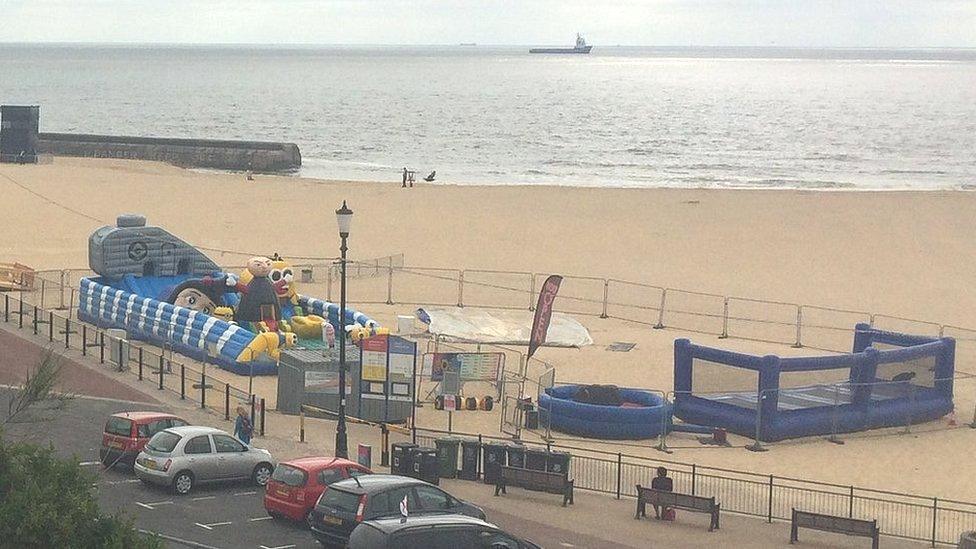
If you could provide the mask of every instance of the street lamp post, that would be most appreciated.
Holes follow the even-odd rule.
[[[339,398],[338,417],[335,447],[335,456],[342,458],[348,458],[345,410],[346,392],[346,379],[345,342],[346,332],[345,328],[346,306],[346,265],[347,239],[349,235],[353,212],[343,200],[342,207],[336,210],[336,214],[341,242],[340,253],[341,280],[340,285],[339,334],[338,340],[339,350]]]

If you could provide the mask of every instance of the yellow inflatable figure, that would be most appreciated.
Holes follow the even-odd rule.
[[[298,293],[295,287],[293,266],[275,253],[271,260],[271,271],[269,275],[282,312],[282,317],[278,323],[281,331],[293,333],[304,339],[322,340],[322,329],[325,319],[317,315],[306,315],[299,304]],[[240,282],[246,285],[253,276],[246,268],[240,275]],[[267,326],[258,326],[263,330],[267,330]]]
[[[347,329],[348,336],[353,343],[359,343],[364,339],[378,335],[389,335],[389,328],[384,328],[373,326],[367,326],[365,327],[357,324]]]
[[[297,342],[297,338],[294,333],[262,332],[257,334],[255,338],[240,354],[237,359],[239,362],[247,362],[258,358],[265,353],[273,360],[278,360],[281,349],[293,346]]]

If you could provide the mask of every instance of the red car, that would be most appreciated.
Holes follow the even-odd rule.
[[[326,486],[343,479],[364,475],[373,474],[371,470],[352,461],[335,457],[304,457],[279,463],[267,484],[264,499],[264,507],[271,516],[276,518],[283,517],[298,521],[308,521],[312,510]]]
[[[172,414],[157,412],[131,411],[112,414],[108,419],[103,430],[102,442],[99,454],[101,463],[108,467],[120,462],[125,463],[132,466],[137,456],[144,448],[150,438],[158,432],[168,428],[188,425],[187,421]]]

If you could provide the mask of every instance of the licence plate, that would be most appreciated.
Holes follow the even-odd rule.
[[[279,496],[287,498],[289,495],[289,491],[286,489],[277,489],[276,492]]]
[[[342,525],[343,521],[341,518],[326,515],[326,516],[323,517],[323,521],[327,524],[338,525]]]
[[[143,459],[142,461],[141,459],[141,464],[148,469],[156,469],[156,462],[148,459]]]
[[[125,445],[121,442],[114,441],[109,443],[109,447],[113,448],[122,449]]]

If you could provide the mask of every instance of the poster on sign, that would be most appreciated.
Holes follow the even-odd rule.
[[[364,339],[361,344],[361,348],[362,380],[366,381],[383,382],[387,381],[387,363],[388,337],[383,335]]]
[[[444,372],[449,370],[458,373],[460,381],[497,381],[504,365],[504,353],[426,353],[424,357],[423,373],[429,375],[432,381],[442,381],[444,377]]]

